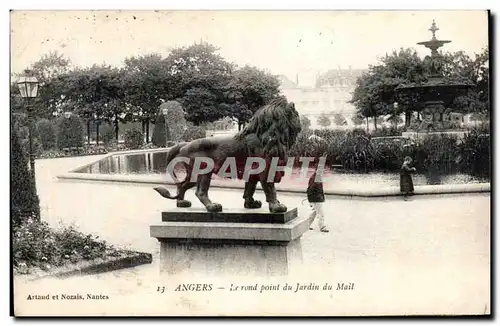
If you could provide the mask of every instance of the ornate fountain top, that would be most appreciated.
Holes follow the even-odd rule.
[[[440,30],[439,29],[436,24],[434,19],[429,30],[430,31],[432,32],[432,38],[430,41],[426,41],[417,43],[417,44],[422,45],[423,45],[428,48],[431,49],[431,55],[436,55],[438,54],[437,50],[445,44],[452,42],[448,40],[438,40],[435,35],[436,31]]]
[[[436,40],[435,33],[435,32],[439,30],[439,29],[436,25],[434,18],[432,24],[432,25],[430,29],[428,30],[431,31],[433,35],[432,39],[435,40]]]

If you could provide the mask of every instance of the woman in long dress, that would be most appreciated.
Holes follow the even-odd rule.
[[[411,173],[417,170],[413,167],[410,167],[410,166],[412,162],[412,158],[408,156],[406,156],[401,168],[400,179],[400,190],[406,199],[409,195],[410,196],[414,194],[414,188]]]

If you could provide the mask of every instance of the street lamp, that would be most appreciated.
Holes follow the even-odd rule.
[[[35,168],[34,155],[32,143],[33,129],[33,119],[32,115],[33,105],[33,101],[38,95],[39,82],[30,70],[24,70],[25,75],[20,77],[19,81],[17,83],[21,96],[24,100],[26,109],[28,116],[28,127],[29,133],[28,137],[29,143],[29,147],[30,167],[33,180],[36,186],[35,175]]]

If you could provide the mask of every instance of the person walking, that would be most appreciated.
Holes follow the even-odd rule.
[[[309,180],[307,191],[307,199],[309,203],[310,207],[312,211],[309,217],[309,229],[313,231],[312,225],[315,219],[319,220],[318,221],[318,227],[321,232],[329,232],[329,231],[325,224],[324,219],[323,202],[324,204],[325,199],[322,180],[321,174],[322,173],[318,174],[317,169]]]

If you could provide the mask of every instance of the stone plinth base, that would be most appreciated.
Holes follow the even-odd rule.
[[[302,251],[300,239],[301,235],[308,230],[309,222],[307,218],[297,218],[297,208],[285,213],[279,214],[268,214],[269,218],[265,219],[266,213],[241,209],[240,216],[234,219],[237,210],[229,211],[226,220],[223,212],[215,214],[206,212],[203,214],[199,211],[193,212],[204,222],[194,222],[186,209],[179,208],[162,213],[162,219],[168,221],[150,226],[150,235],[160,241],[160,258],[161,272],[171,275],[184,273],[196,275],[202,274],[209,275],[232,275],[243,276],[247,275],[262,276],[287,275],[294,266],[302,263]],[[250,223],[252,214],[257,216],[258,223]],[[235,220],[246,220],[246,223],[232,222],[230,216]],[[178,221],[184,214],[188,221]],[[210,222],[215,219],[224,222]],[[288,221],[279,223],[270,221]]]

